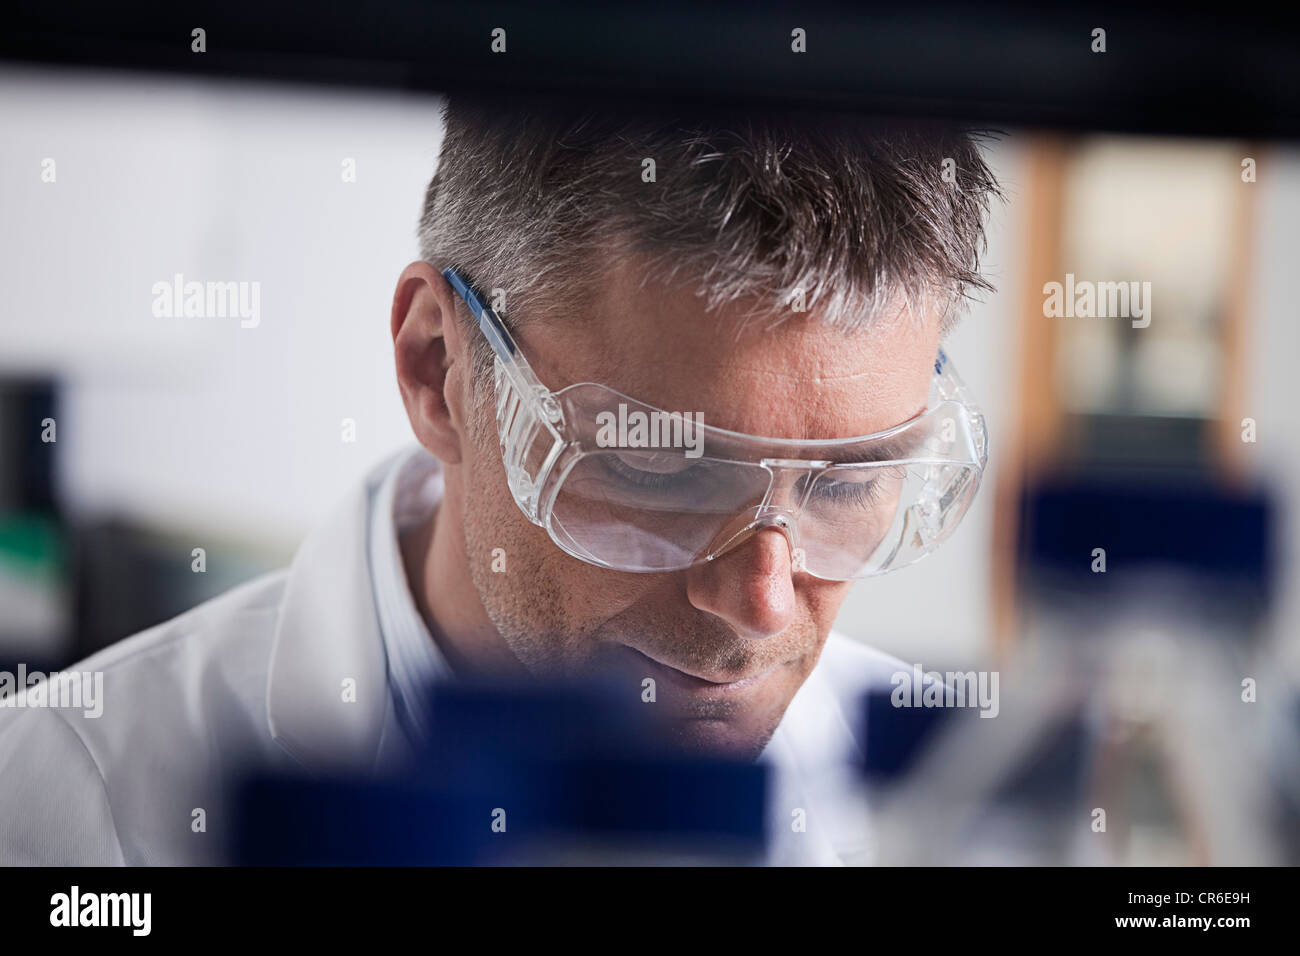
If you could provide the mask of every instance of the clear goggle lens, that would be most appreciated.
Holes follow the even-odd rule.
[[[876,574],[915,560],[938,544],[968,502],[978,475],[973,467],[957,465],[887,464],[795,469],[710,460],[693,461],[685,470],[662,479],[638,452],[590,453],[575,461],[549,508],[548,529],[566,551],[591,562],[628,571],[662,571],[678,569],[721,556],[756,531],[773,527],[786,534],[798,567],[820,577],[843,580]],[[943,480],[954,492],[947,504],[925,492],[936,485],[936,468],[944,471]]]
[[[825,579],[846,580],[879,574],[909,564],[930,552],[951,534],[977,490],[984,457],[982,418],[965,403],[936,393],[926,414],[880,437],[857,443],[780,443],[697,425],[691,455],[679,447],[601,447],[596,423],[620,404],[634,412],[666,414],[602,386],[582,383],[549,395],[551,407],[523,400],[507,376],[498,375],[498,422],[509,482],[521,509],[567,553],[591,563],[629,572],[666,572],[718,558],[756,532],[772,527],[787,536],[794,568]],[[905,448],[908,453],[879,460],[890,449]]]

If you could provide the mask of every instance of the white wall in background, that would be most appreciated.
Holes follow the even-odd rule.
[[[372,463],[410,438],[394,379],[388,324],[392,291],[400,269],[416,256],[415,226],[441,138],[438,99],[110,74],[22,70],[0,72],[0,284],[0,369],[58,373],[69,385],[58,422],[67,498],[77,509],[113,510],[151,521],[220,530],[290,546]],[[188,280],[254,282],[260,286],[260,325],[244,329],[239,318],[157,318],[153,313],[153,285],[180,273]],[[356,443],[341,441],[343,418],[356,419]],[[41,183],[42,160],[55,159],[56,183]],[[355,159],[356,183],[342,182],[342,162]]]
[[[1278,537],[1279,564],[1272,632],[1279,651],[1287,656],[1292,680],[1300,680],[1300,524],[1300,509],[1296,491],[1300,484],[1300,314],[1300,301],[1295,284],[1300,256],[1300,148],[1272,147],[1257,156],[1257,183],[1240,187],[1256,189],[1251,285],[1253,324],[1249,333],[1245,415],[1257,421],[1257,444],[1246,446],[1248,455],[1255,460],[1257,476],[1279,495],[1280,512],[1274,529]]]

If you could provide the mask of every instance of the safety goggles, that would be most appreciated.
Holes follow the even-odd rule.
[[[975,495],[987,457],[985,422],[941,349],[936,359],[927,409],[906,423],[871,435],[827,441],[774,439],[737,433],[704,424],[698,415],[663,411],[597,383],[578,383],[553,392],[539,381],[499,316],[474,287],[449,267],[442,274],[466,302],[493,351],[497,426],[508,485],[521,511],[569,555],[594,565],[627,572],[669,572],[713,561],[763,529],[779,529],[789,542],[792,569],[828,580],[849,580],[881,574],[915,562],[950,537]]]

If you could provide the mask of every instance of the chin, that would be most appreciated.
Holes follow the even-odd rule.
[[[750,762],[757,759],[775,731],[775,727],[762,731],[737,726],[734,722],[717,719],[688,719],[671,720],[667,727],[672,744],[684,753],[694,756],[703,756]]]

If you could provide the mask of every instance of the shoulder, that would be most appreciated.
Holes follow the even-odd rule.
[[[215,689],[211,684],[223,674],[225,689],[241,693],[249,688],[232,683],[237,679],[245,682],[260,669],[263,677],[285,584],[285,572],[281,571],[259,577],[209,600],[172,619],[121,640],[56,673],[66,680],[75,675],[102,675],[106,685],[103,714],[81,718],[92,722],[99,718],[120,719],[158,700]],[[14,700],[0,706],[0,730],[30,708],[45,707],[42,694],[33,702],[33,691],[19,688]],[[139,695],[134,691],[148,689],[149,694]]]
[[[278,571],[254,579],[200,604],[176,617],[112,644],[75,665],[71,669],[109,672],[126,675],[155,666],[173,666],[179,659],[216,660],[244,644],[257,642],[264,633],[273,629],[285,588],[286,571]]]
[[[155,802],[149,795],[188,795],[233,760],[267,750],[266,687],[268,664],[284,582],[284,572],[275,572],[231,590],[171,620],[116,643],[45,679],[45,692],[23,690],[0,706],[0,803],[8,820],[23,822],[23,832],[0,832],[0,862],[122,862],[128,839]],[[169,862],[163,858],[133,859],[128,851],[125,862]],[[76,691],[55,690],[60,681]]]
[[[124,861],[103,776],[82,739],[58,711],[46,709],[0,710],[0,807],[0,865],[120,865]]]
[[[79,711],[60,711],[90,745],[130,733],[133,740],[152,737],[174,739],[191,735],[211,741],[214,735],[258,722],[265,729],[265,690],[271,650],[285,586],[286,572],[280,571],[254,579],[161,624],[113,644],[64,671],[103,676],[102,715],[90,718]]]

